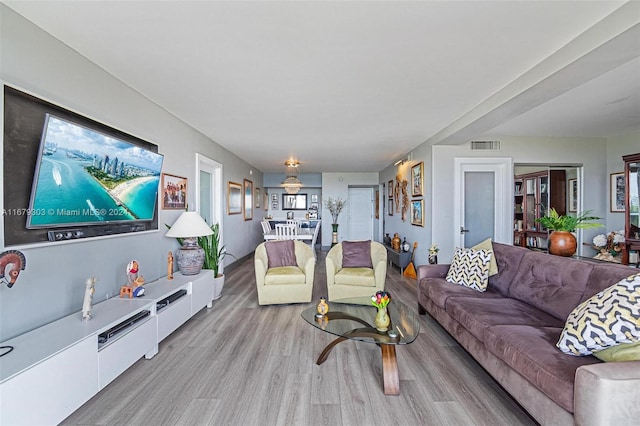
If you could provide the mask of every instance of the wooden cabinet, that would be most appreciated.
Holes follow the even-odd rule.
[[[622,252],[622,263],[626,264],[633,263],[640,267],[640,153],[622,156],[625,163],[625,246]]]
[[[515,176],[514,181],[514,245],[519,245],[525,247],[546,249],[547,243],[547,230],[542,227],[535,221],[548,214],[550,208],[554,208],[561,215],[566,214],[566,172],[562,170],[550,170],[546,171]]]

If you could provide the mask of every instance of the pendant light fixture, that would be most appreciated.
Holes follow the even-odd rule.
[[[285,166],[285,180],[281,183],[284,189],[287,194],[297,194],[302,186],[301,182],[298,178],[298,173],[300,162],[293,160],[288,160],[284,162]]]

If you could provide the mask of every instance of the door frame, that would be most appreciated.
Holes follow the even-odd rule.
[[[223,168],[222,164],[200,153],[196,153],[195,160],[195,211],[202,215],[200,197],[200,172],[204,171],[212,175],[213,181],[211,185],[211,212],[206,212],[205,217],[209,217],[210,224],[219,223],[220,246],[224,246],[223,223],[223,201],[224,203],[222,178],[223,174]],[[221,263],[219,272],[222,273],[225,266]]]
[[[461,247],[463,241],[460,230],[464,223],[464,172],[495,172],[495,201],[494,234],[493,241],[508,244],[513,244],[513,228],[512,224],[513,212],[513,161],[512,157],[479,158],[455,157],[454,162],[454,238],[457,247]]]

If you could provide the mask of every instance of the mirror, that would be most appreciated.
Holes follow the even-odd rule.
[[[283,210],[307,210],[307,194],[282,194],[282,202]]]
[[[629,221],[632,233],[640,231],[640,201],[639,203],[640,196],[639,192],[640,182],[640,162],[633,162],[629,164],[629,186],[627,196],[629,203]],[[637,238],[633,233],[630,237]]]

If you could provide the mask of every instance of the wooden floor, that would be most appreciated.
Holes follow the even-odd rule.
[[[321,295],[326,295],[325,252],[319,252],[312,304],[261,306],[257,304],[253,260],[249,259],[227,274],[223,295],[211,309],[204,309],[161,343],[159,353],[151,360],[140,360],[62,423],[68,425],[120,424],[125,425],[529,425],[536,424],[430,316],[422,317],[420,335],[414,343],[397,348],[400,377],[400,396],[384,396],[382,389],[380,348],[370,343],[344,342],[336,346],[325,363],[318,367],[314,361],[333,337],[306,323],[299,315],[304,309],[317,303]],[[394,268],[387,271],[386,289],[416,311],[416,281],[405,278]]]

